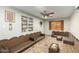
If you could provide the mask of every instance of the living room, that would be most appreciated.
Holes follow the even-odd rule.
[[[1,35],[0,33],[0,52],[4,53],[8,52],[6,53],[15,53],[19,52],[24,53],[56,53],[54,52],[61,53],[77,53],[79,52],[78,43],[79,45],[78,39],[79,41],[78,31],[79,33],[79,28],[77,27],[79,24],[78,25],[79,20],[77,19],[79,19],[78,14],[79,16],[79,7],[77,6],[0,6],[0,29],[1,27],[0,31]],[[52,47],[54,43],[55,47],[56,48]],[[66,37],[65,39],[63,38]],[[23,43],[25,44],[22,44]]]

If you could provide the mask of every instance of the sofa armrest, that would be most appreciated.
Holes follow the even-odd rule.
[[[0,53],[9,53],[10,51],[11,50],[7,47],[3,46],[1,46],[0,51]]]

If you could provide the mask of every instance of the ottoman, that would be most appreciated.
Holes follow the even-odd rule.
[[[65,38],[63,40],[64,45],[65,44],[74,45],[74,40],[73,39]]]
[[[57,36],[57,38],[55,38],[59,41],[62,41],[63,37],[61,36]]]
[[[59,45],[56,43],[52,43],[49,48],[49,53],[58,53],[59,51]]]

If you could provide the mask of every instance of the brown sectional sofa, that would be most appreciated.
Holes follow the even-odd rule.
[[[8,52],[8,53],[11,52],[9,53],[21,52],[27,48],[31,46],[38,41],[46,37],[45,36],[45,35],[40,32],[34,32],[36,33],[32,33],[27,35],[22,35],[18,37],[14,37],[10,39],[8,39],[0,40],[0,52],[5,52],[3,53]]]
[[[34,41],[35,39],[35,41],[39,41],[39,40],[44,38],[45,36],[45,34],[41,34],[41,32],[38,32],[30,34],[30,39]]]
[[[64,32],[56,31],[52,31],[52,33],[51,37],[55,37],[59,35],[60,36],[64,36],[68,37],[69,36],[69,32]]]
[[[70,32],[68,36],[69,37],[64,37],[63,39],[63,43],[73,45],[75,44],[74,40],[76,39]]]
[[[51,37],[53,37],[57,38],[57,36],[63,36],[63,43],[71,45],[74,45],[74,41],[76,38],[69,32],[64,32],[56,31],[52,31],[52,33]]]

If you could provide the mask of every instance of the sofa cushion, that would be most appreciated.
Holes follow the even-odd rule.
[[[10,38],[10,40],[12,40],[17,38],[19,37],[14,37]]]
[[[7,39],[2,39],[4,40],[0,40],[0,53],[6,53],[10,51],[10,50],[7,45],[9,40]]]
[[[42,32],[37,32],[35,33],[31,33],[30,38],[32,39],[30,40],[34,40],[33,41],[38,39],[39,37],[43,36],[45,36],[40,33]]]
[[[17,38],[9,40],[7,44],[6,44],[8,48],[11,48],[20,44],[20,40]]]
[[[31,32],[30,37],[32,40],[36,40],[37,39],[36,34],[37,33],[32,33]]]
[[[9,48],[2,45],[0,47],[0,53],[9,53],[10,52]]]
[[[63,43],[67,44],[74,45],[74,40],[70,38],[66,37],[63,38]]]
[[[42,36],[41,35],[41,32],[37,32],[36,35],[38,37]]]
[[[25,48],[27,48],[25,47],[33,41],[28,41],[26,42],[25,42],[21,44],[20,44],[17,46],[10,49],[12,53],[13,52],[14,52],[20,49]]]
[[[23,35],[25,36],[25,41],[29,40],[30,38],[30,34]]]
[[[16,37],[14,37],[8,40],[2,40],[1,45],[2,45],[9,48],[9,49],[21,43],[20,42],[18,39],[18,37],[14,38]]]
[[[7,47],[8,41],[10,40],[6,39],[2,39],[4,40],[0,40],[0,47],[3,46]]]
[[[19,39],[21,43],[26,41],[26,43],[29,39],[29,38],[23,35],[19,36],[18,40]]]

